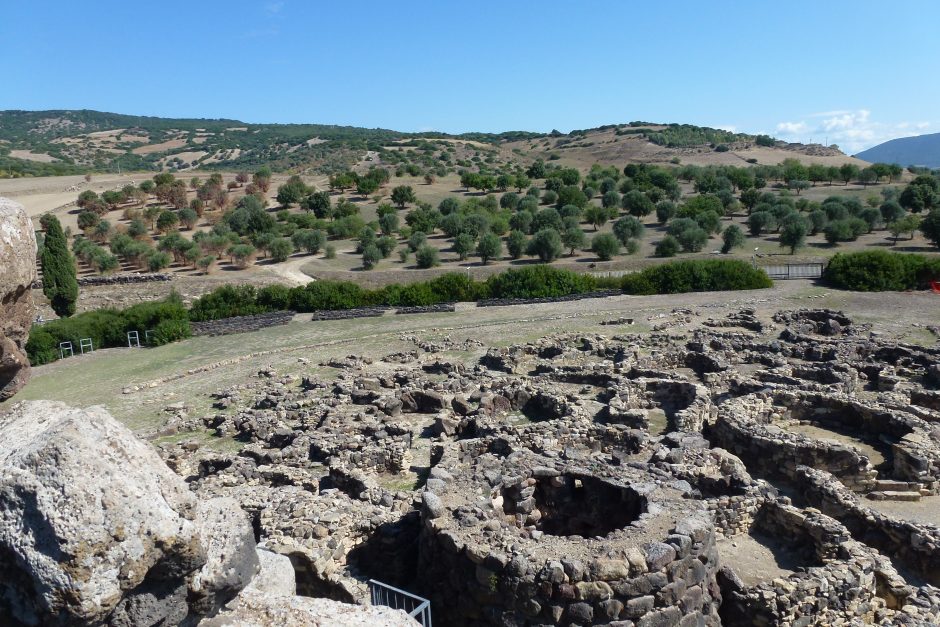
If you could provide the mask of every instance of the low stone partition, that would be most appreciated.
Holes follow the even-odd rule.
[[[651,481],[651,476],[639,468],[601,464],[578,466],[544,455],[519,450],[505,457],[485,453],[460,464],[447,457],[434,468],[423,497],[418,573],[421,592],[431,600],[436,620],[449,625],[598,625],[630,620],[641,626],[690,624],[717,625],[720,598],[716,577],[718,563],[713,524],[702,503],[683,499],[680,490]]]
[[[924,390],[912,390],[910,397],[911,403],[922,407],[935,410],[940,411],[940,391]]]
[[[435,313],[452,313],[456,311],[455,303],[442,303],[438,304],[423,306],[399,307],[395,309],[395,315],[412,314]]]
[[[720,611],[723,624],[764,626],[787,625],[893,624],[928,625],[940,618],[940,606],[934,590],[909,586],[884,556],[851,538],[847,528],[831,517],[811,510],[802,510],[777,501],[765,504],[756,523],[764,532],[778,535],[794,544],[802,543],[812,554],[807,557],[816,563],[784,579],[780,578],[751,587],[746,587],[735,574],[733,564],[725,566],[719,575],[723,601]]]
[[[776,312],[772,317],[773,321],[786,326],[790,329],[802,333],[810,333],[828,336],[837,336],[855,333],[856,329],[851,319],[846,316],[843,312],[826,309],[800,309],[796,310]]]
[[[293,319],[295,312],[291,311],[280,311],[255,315],[234,317],[217,320],[190,323],[193,336],[216,336],[255,331],[269,327],[287,324]]]
[[[777,395],[777,402],[787,408],[789,416],[797,420],[805,420],[825,425],[833,425],[871,438],[890,439],[893,462],[892,478],[905,481],[921,483],[925,489],[934,494],[940,492],[940,442],[932,434],[933,428],[931,424],[909,413],[885,408],[874,404],[867,404],[850,397],[812,393],[794,393],[782,392]],[[820,468],[813,464],[805,464],[811,467]]]
[[[367,307],[363,308],[357,308],[341,310],[323,310],[312,313],[311,321],[321,321],[342,320],[369,317],[382,317],[389,308],[388,307]]]
[[[484,299],[477,301],[476,305],[480,307],[503,306],[566,302],[597,298],[603,298],[622,295],[624,293],[620,290],[600,290],[590,292],[554,297],[548,297],[524,299],[502,298]]]
[[[797,466],[804,465],[832,472],[851,489],[864,492],[872,489],[877,476],[869,459],[850,446],[830,443],[786,431],[777,425],[788,421],[803,421],[846,431],[887,443],[890,447],[891,479],[920,484],[920,489],[929,494],[940,493],[940,446],[932,435],[932,427],[929,423],[909,413],[893,410],[874,404],[867,404],[847,396],[817,392],[777,390],[743,396],[723,404],[711,432],[715,441],[755,466],[761,473],[794,479]]]
[[[351,468],[379,473],[397,474],[408,470],[412,460],[412,433],[399,426],[392,424],[385,424],[378,428],[363,428],[357,439],[350,438],[348,433],[338,430],[317,430],[310,434],[309,449],[309,456],[312,461],[324,463],[329,462]]]
[[[779,417],[784,411],[775,405],[773,397],[767,394],[754,394],[729,401],[718,407],[717,419],[710,429],[709,434],[713,442],[738,456],[759,474],[771,477],[782,477],[791,481],[795,479],[797,466],[807,465],[828,470],[853,487],[860,490],[870,489],[874,486],[877,475],[869,459],[850,447],[829,443],[786,431],[771,424],[773,416]]]
[[[803,495],[812,506],[841,521],[856,539],[900,560],[932,584],[940,586],[940,527],[898,519],[862,505],[856,495],[842,485],[832,474],[813,468],[802,466],[797,469],[797,477],[800,482]]]
[[[644,431],[622,425],[606,425],[593,423],[587,420],[575,421],[560,419],[519,426],[510,426],[499,420],[482,421],[478,419],[473,423],[472,430],[477,437],[459,440],[459,460],[468,461],[477,456],[488,453],[504,456],[520,450],[529,450],[539,453],[550,454],[561,449],[569,457],[585,456],[600,453],[618,460],[640,451],[648,439]]]
[[[706,422],[710,420],[713,408],[708,390],[703,386],[684,379],[642,377],[633,379],[628,379],[611,386],[612,395],[606,410],[606,419],[612,421],[622,421],[624,416],[628,417],[637,410],[662,409],[669,422],[668,429],[689,432],[700,432]],[[644,423],[643,428],[647,427],[649,423]]]
[[[173,277],[171,274],[161,273],[127,273],[125,274],[116,274],[112,275],[79,277],[77,280],[80,287],[91,286],[122,285],[129,284],[171,281]],[[32,289],[43,289],[43,283],[41,279],[32,282]]]
[[[748,533],[753,526],[755,519],[767,501],[775,499],[775,497],[757,493],[750,493],[742,495],[728,495],[706,500],[706,504],[709,510],[714,515],[716,533],[729,538],[739,534]]]

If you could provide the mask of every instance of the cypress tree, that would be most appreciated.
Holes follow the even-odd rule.
[[[64,232],[56,216],[48,215],[41,221],[46,232],[41,258],[41,264],[43,275],[43,292],[50,301],[53,309],[58,316],[67,317],[74,314],[78,293],[75,262],[68,248],[68,243]]]

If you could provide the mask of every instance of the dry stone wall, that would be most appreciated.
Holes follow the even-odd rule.
[[[125,285],[156,282],[168,282],[173,280],[172,275],[164,273],[125,273],[108,275],[79,277],[77,280],[80,287],[89,286],[104,286]],[[42,279],[33,281],[31,285],[32,289],[40,290],[43,288]]]
[[[296,312],[288,311],[273,312],[255,315],[234,317],[202,322],[190,322],[191,329],[194,336],[217,336],[254,331],[274,326],[288,324],[293,318]]]
[[[358,308],[342,310],[325,310],[314,312],[310,319],[313,321],[336,320],[342,320],[369,317],[382,317],[389,308],[387,307],[367,307],[365,308]]]

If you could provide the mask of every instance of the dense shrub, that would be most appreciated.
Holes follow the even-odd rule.
[[[365,302],[364,291],[357,285],[351,282],[335,281],[312,281],[305,286],[292,288],[290,296],[290,309],[297,311],[308,312],[320,310],[335,310],[348,309],[362,306]]]
[[[677,261],[647,268],[640,272],[624,276],[620,287],[627,294],[663,294],[708,291],[757,289],[771,287],[772,283],[764,271],[756,268],[741,260],[729,260],[712,259],[702,260]]]
[[[26,348],[31,365],[39,365],[59,359],[59,343],[71,342],[77,354],[80,339],[91,339],[94,349],[127,346],[127,332],[137,330],[143,343],[147,329],[153,331],[150,337],[151,345],[157,345],[190,336],[190,329],[186,310],[176,294],[164,300],[139,304],[123,310],[101,309],[51,321],[32,328]]]
[[[160,322],[169,320],[186,321],[190,318],[178,294],[174,292],[165,299],[157,301],[140,303],[120,311],[127,327],[127,331],[138,330],[142,335],[144,331],[155,329]],[[122,345],[126,345],[126,337],[125,337]]]
[[[835,287],[858,291],[895,291],[926,288],[930,280],[940,280],[940,259],[916,254],[901,254],[878,250],[853,253],[838,253],[830,261],[824,273],[824,280]]]
[[[485,284],[475,282],[465,275],[458,273],[448,273],[429,281],[414,283],[409,285],[393,284],[367,294],[366,297],[370,304],[374,304],[394,306],[419,306],[450,302],[473,301],[485,296]]]
[[[511,269],[489,277],[486,281],[486,287],[490,298],[530,298],[553,297],[586,292],[595,289],[595,279],[589,275],[555,268],[544,265],[538,265],[519,269]]]
[[[677,239],[671,235],[667,235],[659,242],[658,242],[655,248],[655,255],[659,257],[674,257],[680,251],[680,245]]]
[[[286,286],[279,284],[273,284],[259,289],[257,293],[256,302],[262,309],[266,311],[287,310],[291,308],[291,289]]]
[[[188,320],[182,319],[168,319],[160,322],[154,328],[149,341],[152,346],[159,346],[178,341],[187,338],[191,336],[191,328]]]
[[[195,321],[213,320],[236,316],[251,315],[261,313],[266,310],[256,302],[257,293],[256,288],[250,285],[224,285],[194,301],[189,313],[190,320]]]

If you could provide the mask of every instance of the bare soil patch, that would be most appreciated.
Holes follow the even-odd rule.
[[[778,541],[764,534],[740,534],[730,538],[720,538],[716,543],[722,563],[730,566],[747,586],[752,586],[778,578],[785,578],[792,574],[802,565],[797,557]]]
[[[34,153],[28,150],[11,150],[9,154],[14,158],[29,160],[38,162],[49,163],[57,161],[57,159],[45,153]]]
[[[173,139],[160,143],[137,147],[131,151],[135,154],[143,155],[166,151],[185,146],[187,142],[183,139]]]

